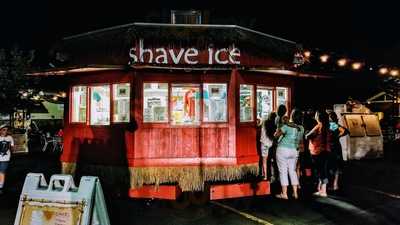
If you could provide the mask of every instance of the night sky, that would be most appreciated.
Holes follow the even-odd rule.
[[[62,37],[101,28],[134,22],[142,22],[144,17],[151,12],[160,8],[177,9],[211,9],[220,16],[242,18],[251,22],[251,28],[267,33],[295,41],[314,48],[320,48],[327,51],[332,51],[346,55],[372,61],[376,63],[386,63],[400,66],[399,54],[400,46],[399,5],[394,2],[384,0],[376,1],[291,1],[241,1],[215,1],[208,0],[192,2],[186,1],[131,1],[127,4],[127,1],[75,1],[55,0],[51,1],[13,0],[3,0],[0,4],[0,24],[1,28],[0,43],[0,48],[9,47],[16,44],[25,48],[44,49]]]

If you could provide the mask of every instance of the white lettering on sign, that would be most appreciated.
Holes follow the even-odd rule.
[[[189,64],[197,64],[198,62],[199,61],[194,58],[191,58],[191,59],[188,57],[197,57],[198,55],[198,50],[194,48],[190,48],[186,51],[184,61],[188,63]]]
[[[129,57],[131,63],[145,63],[168,64],[168,63],[175,64],[188,64],[192,65],[202,63],[226,65],[224,64],[233,64],[240,65],[240,50],[232,45],[232,48],[223,48],[219,49],[209,48],[204,52],[200,55],[198,49],[192,47],[187,49],[181,48],[173,49],[160,47],[155,49],[151,48],[144,48],[144,43],[143,39],[140,39],[138,48],[132,47],[129,51]],[[202,55],[202,57],[198,56]]]
[[[156,51],[156,53],[162,53],[160,54],[155,58],[155,62],[159,64],[167,64],[168,62],[167,57],[167,53],[165,49],[163,48],[157,48]],[[162,61],[159,60],[162,58]]]

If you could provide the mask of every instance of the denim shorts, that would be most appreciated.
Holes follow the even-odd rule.
[[[8,167],[9,162],[7,161],[0,161],[0,173],[5,173]]]

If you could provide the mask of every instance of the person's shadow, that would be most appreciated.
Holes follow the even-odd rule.
[[[131,144],[132,142],[126,139],[133,139],[134,132],[137,128],[137,123],[134,121],[127,124],[112,125],[107,128],[100,128],[92,127],[93,139],[85,138],[79,147],[79,151],[77,159],[77,164],[75,180],[79,182],[82,176],[98,176],[105,194],[106,203],[108,207],[108,211],[112,222],[118,224],[119,217],[118,215],[120,206],[116,203],[122,199],[127,199],[130,187],[130,175],[127,156],[127,143]]]

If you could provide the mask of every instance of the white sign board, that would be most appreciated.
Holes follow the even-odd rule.
[[[110,225],[103,194],[98,177],[82,177],[80,183],[79,187],[75,187],[72,176],[70,175],[52,175],[48,186],[42,174],[31,173],[27,175],[21,195],[14,225],[105,225]]]

